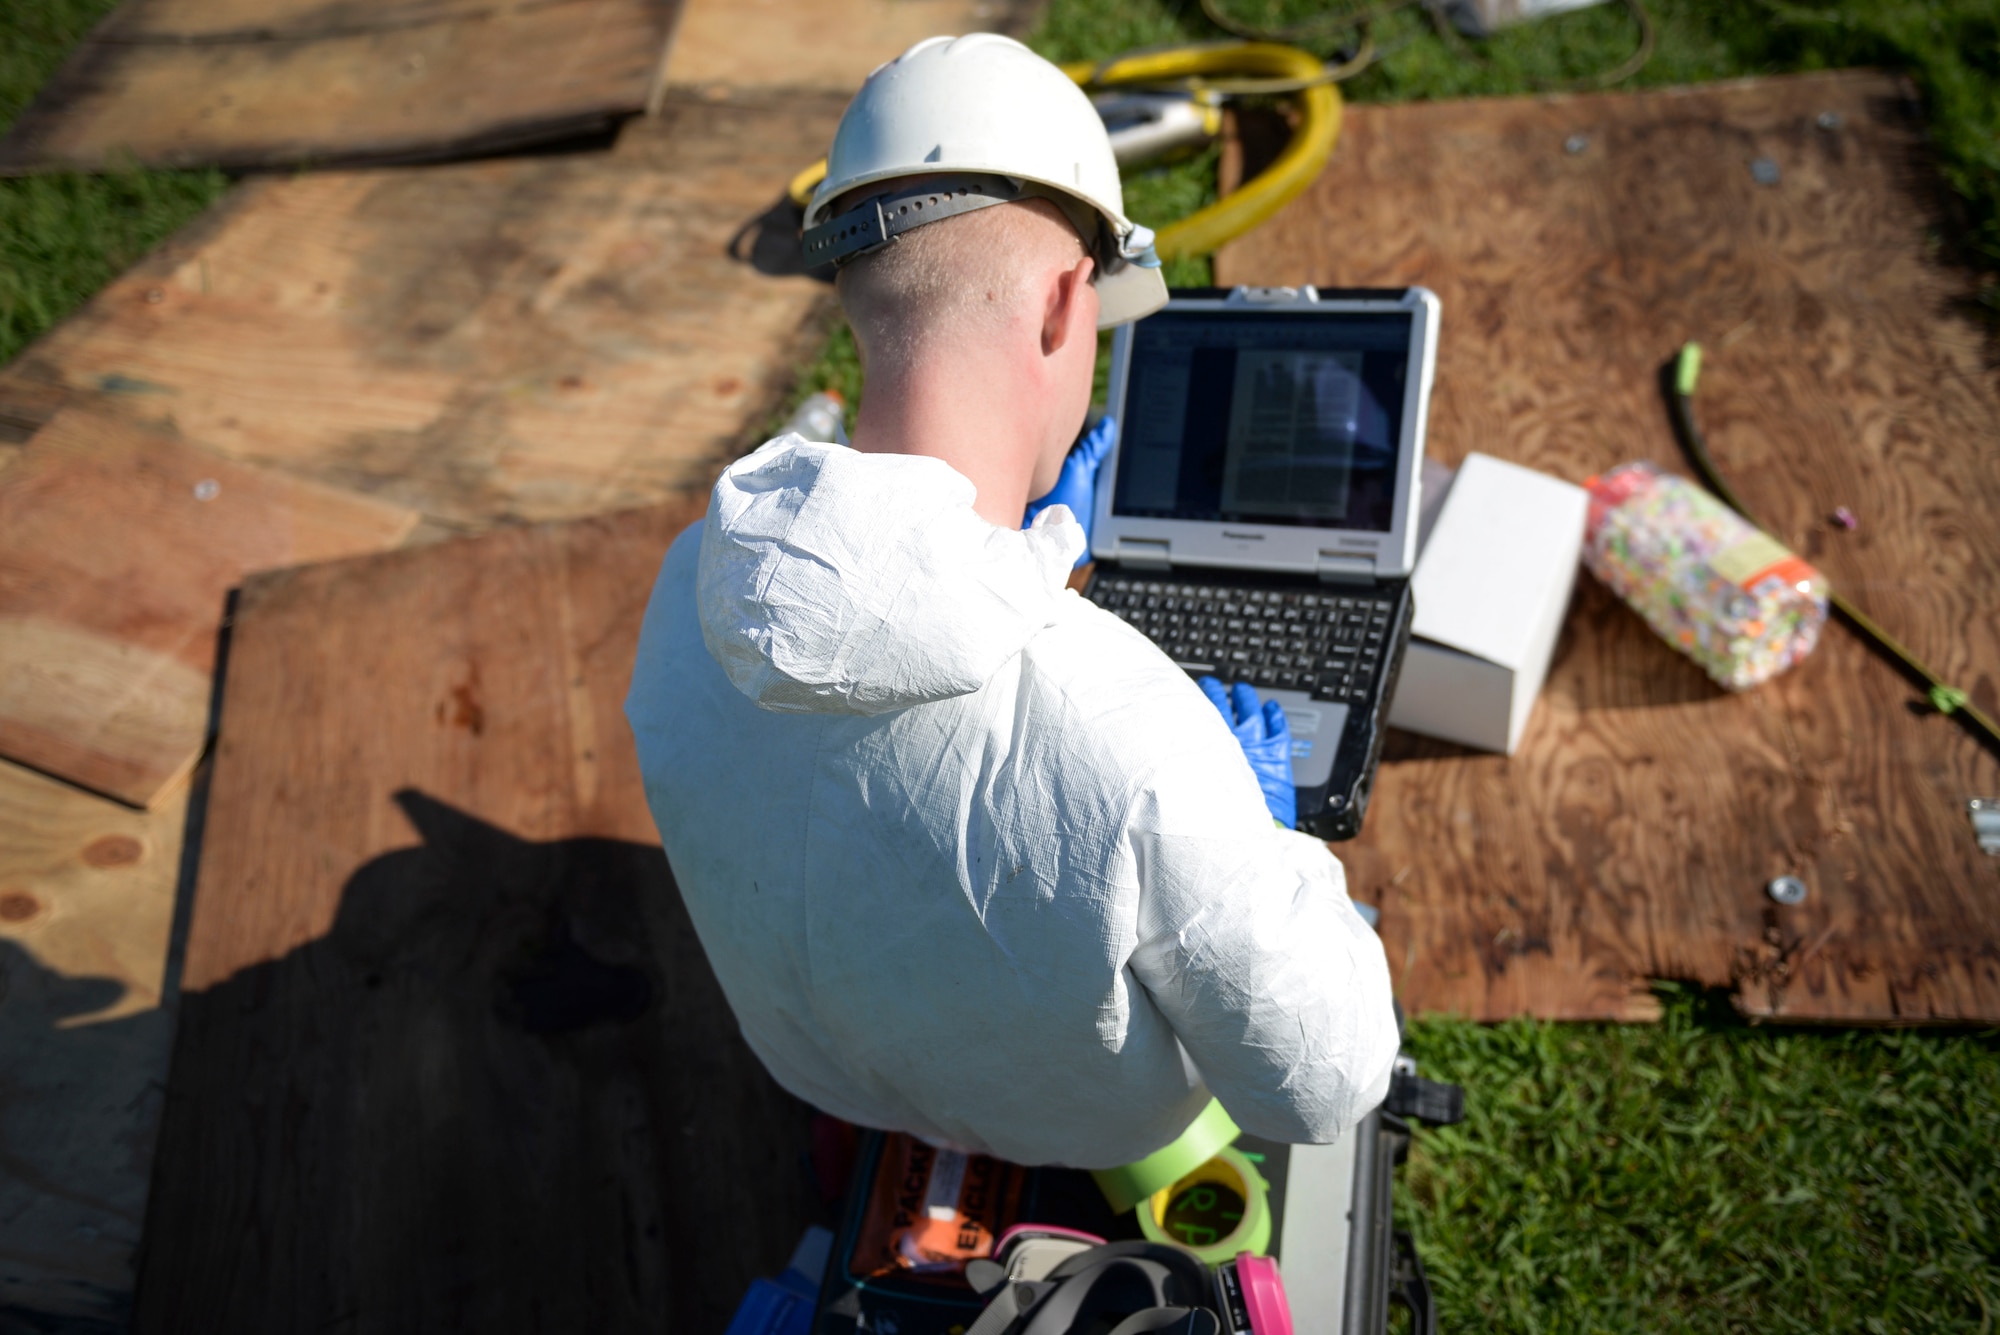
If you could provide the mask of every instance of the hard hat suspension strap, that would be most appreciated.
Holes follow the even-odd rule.
[[[1098,275],[1116,273],[1129,262],[1157,266],[1150,247],[1151,234],[1135,235],[1136,247],[1123,246],[1099,213],[1086,202],[1064,192],[1029,181],[990,173],[929,179],[913,186],[886,190],[804,232],[800,245],[807,268],[841,264],[883,248],[917,227],[991,206],[1031,198],[1045,198],[1058,207],[1079,235],[1087,252],[1095,259]]]
[[[858,205],[804,232],[800,242],[807,267],[841,263],[887,246],[903,233],[939,220],[1027,197],[1020,182],[1001,176],[979,175],[925,181],[918,185],[870,197]]]

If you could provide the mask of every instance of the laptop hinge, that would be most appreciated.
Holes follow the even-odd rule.
[[[1318,557],[1317,574],[1322,582],[1338,584],[1372,583],[1375,578],[1375,566],[1372,559],[1321,552]]]
[[[1171,568],[1170,545],[1168,540],[1138,539],[1120,536],[1117,540],[1113,558],[1120,564],[1138,568],[1165,570]]]

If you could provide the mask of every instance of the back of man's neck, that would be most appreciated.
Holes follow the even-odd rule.
[[[869,376],[854,434],[853,447],[863,452],[917,455],[938,458],[972,481],[977,491],[974,510],[997,527],[1017,528],[1021,522],[1036,461],[1039,404],[1023,401],[1035,392],[1007,373],[1006,357],[962,351],[921,358],[914,368],[885,369]]]

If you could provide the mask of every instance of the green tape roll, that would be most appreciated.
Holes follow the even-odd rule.
[[[1160,1191],[1138,1209],[1141,1230],[1148,1240],[1182,1247],[1209,1265],[1218,1265],[1246,1251],[1263,1256],[1269,1244],[1272,1227],[1267,1184],[1243,1153],[1226,1147],[1213,1158]]]
[[[1135,1163],[1113,1169],[1093,1170],[1092,1175],[1115,1213],[1123,1213],[1183,1178],[1214,1157],[1242,1133],[1219,1102],[1213,1099],[1175,1141]]]

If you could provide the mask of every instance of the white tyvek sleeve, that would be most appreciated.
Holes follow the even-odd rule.
[[[1349,902],[1341,865],[1318,839],[1276,828],[1264,813],[1253,782],[1177,765],[1178,777],[1150,784],[1141,793],[1127,830],[1141,886],[1138,936],[1130,966],[1174,1029],[1213,1093],[1246,1132],[1284,1143],[1328,1143],[1365,1116],[1385,1096],[1398,1043],[1389,976],[1381,942]]]

